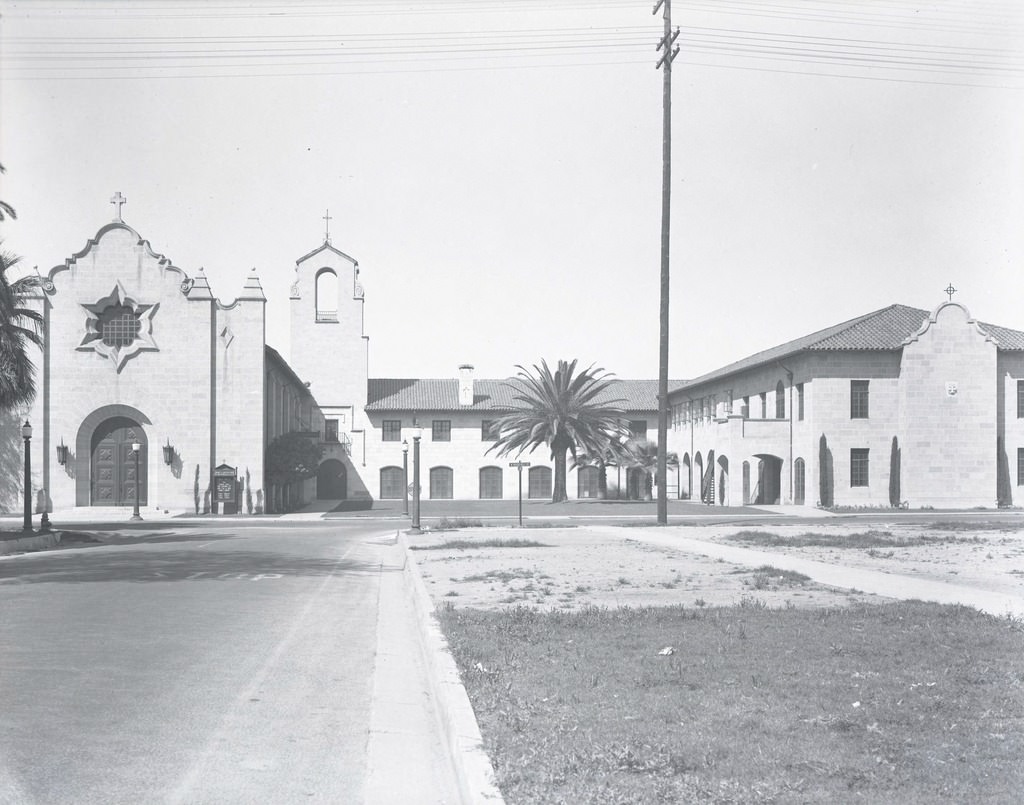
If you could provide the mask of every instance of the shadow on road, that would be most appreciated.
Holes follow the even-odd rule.
[[[156,552],[75,551],[46,557],[45,561],[24,561],[24,556],[0,562],[0,586],[38,583],[157,582],[193,581],[200,582],[256,580],[300,576],[354,575],[381,572],[381,563],[346,558],[342,560],[330,557],[307,557],[260,551],[235,551],[228,553],[184,549]]]

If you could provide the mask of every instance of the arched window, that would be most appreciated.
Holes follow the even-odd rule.
[[[550,468],[541,466],[529,468],[528,489],[528,497],[532,499],[537,498],[537,499],[550,498],[552,494],[552,473]]]
[[[805,501],[805,461],[801,458],[797,458],[794,463],[794,505],[804,505]]]
[[[785,419],[785,395],[784,386],[781,380],[777,384],[775,392],[775,415],[776,419]]]
[[[591,466],[582,466],[577,469],[578,489],[577,497],[581,499],[598,497],[599,476],[600,472],[597,467]]]
[[[449,467],[439,466],[430,469],[430,499],[453,499],[453,470]]]
[[[316,322],[338,322],[338,279],[336,274],[332,269],[324,268],[316,274],[315,286]]]
[[[395,466],[391,466],[381,468],[380,473],[380,499],[403,499],[404,476],[403,468]]]
[[[501,499],[503,496],[503,472],[500,467],[492,466],[481,468],[479,472],[479,495],[480,499]]]

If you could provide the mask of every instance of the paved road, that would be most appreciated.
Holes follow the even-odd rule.
[[[385,525],[332,523],[252,528],[162,528],[146,541],[12,557],[0,561],[0,803],[362,803],[368,790],[386,791],[386,781],[367,779],[367,767],[382,770],[370,739],[380,589],[395,590],[394,567],[387,566],[387,549],[367,540],[388,530]]]

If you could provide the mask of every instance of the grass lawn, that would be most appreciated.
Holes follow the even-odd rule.
[[[964,608],[911,602],[819,610],[766,608],[753,596],[725,608],[590,609],[572,613],[517,607],[498,612],[442,607],[438,613],[473,705],[503,793],[509,803],[656,803],[660,802],[1009,803],[1024,799],[1024,625]]]

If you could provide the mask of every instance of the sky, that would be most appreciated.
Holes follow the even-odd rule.
[[[0,224],[4,247],[44,274],[79,250],[116,213],[108,199],[124,194],[123,220],[190,276],[203,267],[218,298],[228,303],[254,267],[267,294],[267,342],[289,355],[288,292],[297,259],[323,244],[328,210],[331,244],[360,262],[372,377],[455,377],[460,363],[474,364],[477,377],[506,377],[543,360],[577,359],[627,378],[658,378],[662,195],[663,70],[656,69],[664,21],[651,0],[380,0],[73,2],[0,0],[0,198],[17,208],[18,219]],[[671,12],[680,50],[672,65],[670,377],[686,379],[809,332],[897,303],[931,309],[947,299],[945,287],[980,320],[1024,331],[1024,5],[1014,0],[860,0],[677,0]]]

